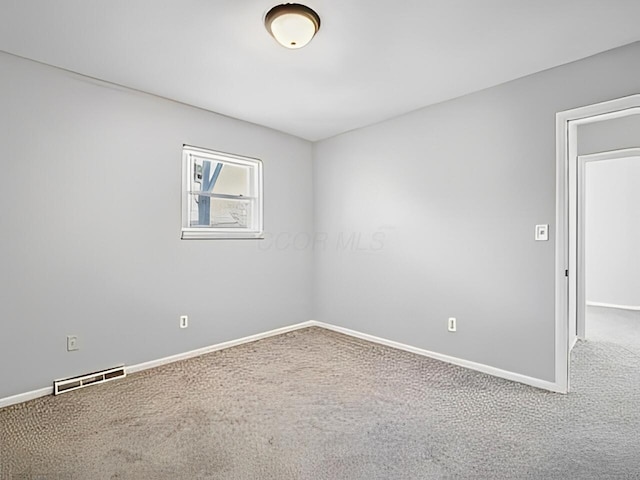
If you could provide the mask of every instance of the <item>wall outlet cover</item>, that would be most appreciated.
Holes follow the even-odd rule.
[[[79,346],[78,337],[77,335],[71,335],[67,336],[67,351],[75,351],[79,350]]]
[[[535,240],[538,241],[548,241],[549,237],[549,225],[547,224],[542,224],[540,225],[536,225],[535,232]]]
[[[457,322],[456,318],[452,317],[451,316],[448,320],[448,331],[451,332],[456,332],[457,330]]]

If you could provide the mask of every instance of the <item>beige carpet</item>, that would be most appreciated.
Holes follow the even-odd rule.
[[[121,380],[54,397],[48,397],[0,410],[0,479],[94,480],[105,479],[209,479],[224,480],[275,479],[361,480],[387,479],[640,479],[640,355],[606,342],[585,342],[575,347],[573,394],[562,396],[337,334],[320,328],[309,328],[136,374]]]

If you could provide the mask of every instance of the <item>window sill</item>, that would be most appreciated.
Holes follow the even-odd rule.
[[[259,240],[264,239],[264,233],[256,231],[238,231],[202,229],[183,229],[181,235],[181,239],[185,240],[196,239],[205,239],[203,240],[212,239],[254,239]]]

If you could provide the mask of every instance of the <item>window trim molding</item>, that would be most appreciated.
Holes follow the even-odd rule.
[[[182,189],[181,196],[182,200],[181,217],[181,239],[187,240],[192,239],[264,239],[263,176],[263,163],[260,159],[183,144],[182,153]],[[193,227],[189,226],[190,202],[190,193],[193,183],[193,170],[191,158],[194,154],[202,158],[238,165],[251,167],[252,173],[255,177],[256,199],[255,212],[256,218],[251,221],[253,228],[227,228],[205,227]]]

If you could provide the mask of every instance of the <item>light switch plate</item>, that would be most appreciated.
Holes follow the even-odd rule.
[[[535,232],[535,240],[538,241],[548,241],[549,237],[549,225],[547,224],[543,224],[541,225],[536,225]]]
[[[67,338],[67,351],[72,352],[70,351],[75,351],[79,350],[78,336],[76,335],[68,335]]]

